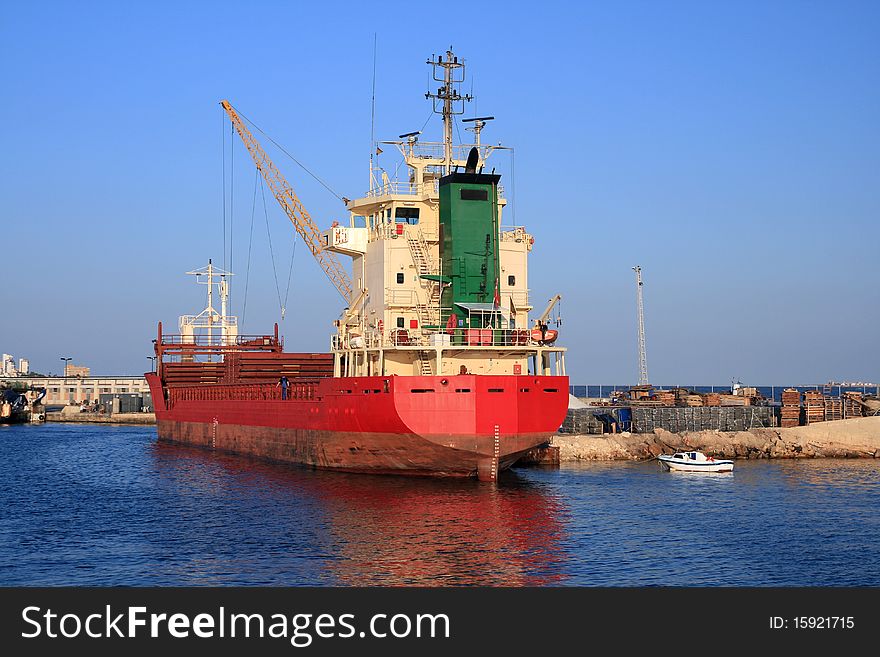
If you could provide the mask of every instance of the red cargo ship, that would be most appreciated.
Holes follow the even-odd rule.
[[[482,173],[484,163],[499,146],[480,144],[480,132],[491,116],[472,119],[475,144],[452,144],[452,120],[467,99],[457,93],[465,64],[449,51],[431,61],[441,85],[432,97],[445,125],[443,143],[420,143],[416,132],[382,144],[398,148],[410,173],[405,181],[391,181],[379,165],[380,145],[371,159],[370,191],[362,198],[346,202],[349,220],[320,233],[299,200],[228,101],[221,104],[274,195],[347,304],[332,337],[330,354],[285,353],[276,323],[274,335],[239,336],[237,318],[226,314],[229,273],[212,266],[188,273],[206,276],[209,304],[199,315],[180,317],[180,334],[164,334],[161,323],[155,344],[157,371],[146,375],[153,395],[159,439],[348,472],[476,477],[491,481],[529,450],[546,442],[560,427],[568,406],[568,379],[564,373],[564,348],[555,345],[557,331],[546,328],[558,294],[530,328],[526,262],[535,240],[521,227],[502,224],[504,200],[499,175]],[[351,256],[354,281],[336,257]],[[212,306],[215,285],[223,305],[219,314]]]

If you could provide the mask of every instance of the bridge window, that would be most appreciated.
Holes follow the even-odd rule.
[[[399,271],[396,275],[396,280],[397,284],[403,284],[404,282],[404,273]]]
[[[516,281],[515,276],[516,275],[509,275],[508,278],[508,286],[515,286]]]
[[[395,217],[396,223],[400,223],[414,225],[419,223],[419,208],[411,207],[397,207],[395,210]]]
[[[404,328],[405,324],[405,322],[404,317],[397,317],[396,322],[397,327],[400,328]]]

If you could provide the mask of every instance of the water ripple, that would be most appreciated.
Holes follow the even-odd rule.
[[[0,585],[362,585],[805,586],[880,585],[880,522],[875,511],[880,501],[880,466],[870,460],[738,461],[734,473],[711,476],[661,472],[656,463],[600,463],[507,472],[499,484],[338,474],[159,444],[151,427],[45,425],[0,428],[0,455],[3,465],[0,493]]]

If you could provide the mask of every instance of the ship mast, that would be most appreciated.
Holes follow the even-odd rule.
[[[234,344],[238,333],[237,317],[227,315],[229,290],[227,278],[234,274],[214,266],[209,258],[208,266],[185,273],[196,276],[196,283],[207,285],[207,306],[197,315],[184,315],[179,318],[180,334],[185,337],[185,341],[194,342],[197,329],[206,329],[205,341],[208,346],[215,344],[215,330],[219,329],[219,339],[218,344],[225,345]],[[218,314],[213,305],[214,285],[217,286],[221,302],[221,310]],[[204,276],[206,280],[199,279]]]
[[[427,92],[425,97],[433,100],[434,112],[442,115],[444,126],[444,171],[446,175],[452,173],[453,149],[453,116],[464,112],[464,102],[473,100],[471,95],[460,95],[456,85],[463,82],[465,74],[464,63],[453,52],[451,48],[447,50],[445,61],[442,55],[430,58],[426,63],[431,64],[433,68],[433,80],[444,83],[435,93]],[[438,72],[442,68],[442,75]]]

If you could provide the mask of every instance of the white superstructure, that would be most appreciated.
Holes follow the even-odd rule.
[[[459,373],[461,369],[480,374],[564,374],[563,348],[532,340],[528,315],[532,308],[528,283],[528,256],[536,240],[521,226],[503,226],[503,210],[507,204],[500,185],[498,189],[499,269],[497,306],[501,313],[501,325],[485,327],[494,334],[490,340],[476,339],[453,346],[445,323],[453,309],[441,307],[442,277],[440,252],[439,179],[447,174],[468,169],[468,156],[475,148],[479,158],[474,168],[481,172],[494,152],[505,147],[481,143],[480,132],[491,117],[471,118],[474,144],[452,144],[453,117],[470,97],[459,95],[454,85],[462,80],[464,63],[449,50],[445,57],[429,60],[435,70],[434,79],[444,84],[434,93],[429,93],[444,121],[444,142],[421,142],[418,131],[401,135],[398,140],[378,142],[375,161],[371,158],[370,187],[363,198],[346,201],[349,217],[323,233],[325,249],[352,258],[352,289],[350,305],[338,321],[331,347],[337,358],[337,375],[433,375]],[[403,159],[403,179],[392,179],[379,163],[378,154],[393,146]]]

